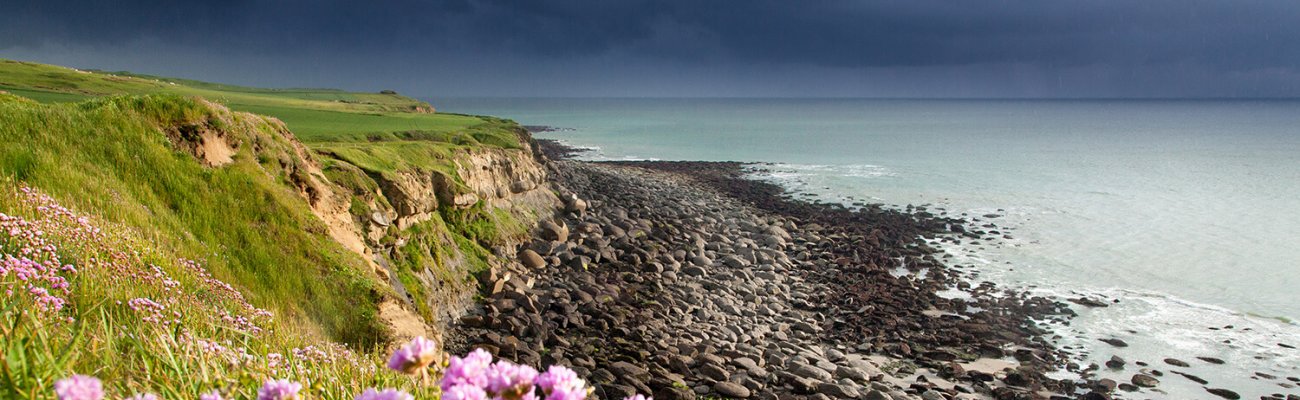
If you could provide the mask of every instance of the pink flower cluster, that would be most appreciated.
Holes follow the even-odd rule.
[[[139,314],[142,320],[153,323],[167,325],[171,323],[171,320],[166,320],[163,314],[167,307],[163,305],[146,298],[135,298],[127,302],[128,306],[134,311]]]
[[[425,369],[434,361],[438,347],[434,342],[421,336],[415,338],[408,344],[396,350],[389,359],[387,365],[390,369],[408,374],[423,373]]]
[[[91,219],[60,205],[52,198],[29,187],[21,186],[17,190],[0,192],[0,196],[11,196],[16,215],[0,214],[0,289],[6,298],[22,297],[31,301],[37,310],[53,314],[64,310],[69,304],[67,300],[73,289],[70,283],[71,277],[88,268],[115,285],[152,287],[165,295],[131,302],[130,306],[147,321],[163,325],[178,323],[181,316],[176,310],[166,314],[163,310],[183,299],[188,299],[213,306],[222,323],[256,335],[264,330],[260,327],[273,316],[269,311],[255,307],[234,287],[215,278],[198,262],[182,259],[176,264],[198,278],[198,288],[183,288],[182,282],[171,277],[162,267],[144,262],[144,256],[139,252],[125,249],[149,247],[128,231],[102,230],[93,224]],[[60,246],[78,249],[83,258],[77,267],[60,261]],[[235,307],[228,311],[225,305],[233,300]]]
[[[75,274],[76,268],[70,265],[62,265],[56,253],[57,247],[47,241],[44,231],[35,227],[29,222],[20,218],[0,213],[0,235],[9,235],[7,241],[0,236],[0,245],[8,244],[17,248],[18,256],[3,254],[0,263],[0,286],[3,286],[6,297],[12,297],[18,294],[30,296],[40,310],[50,312],[60,312],[66,303],[65,297],[72,289],[65,275]]]
[[[572,370],[562,366],[552,365],[543,374],[528,366],[515,364],[505,360],[492,361],[492,355],[483,349],[477,349],[462,357],[453,357],[444,373],[440,383],[444,400],[584,400],[589,394],[589,390],[583,380]],[[638,395],[627,398],[631,400],[650,400],[644,396]]]
[[[299,398],[298,394],[302,388],[302,384],[284,379],[275,380],[267,379],[258,392],[258,400],[296,400]]]

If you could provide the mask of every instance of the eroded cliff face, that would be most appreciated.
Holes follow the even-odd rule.
[[[389,283],[396,294],[395,300],[401,307],[385,306],[380,311],[392,313],[383,320],[393,321],[394,335],[398,340],[419,334],[440,339],[442,323],[461,315],[477,290],[476,274],[514,261],[513,249],[540,220],[554,215],[561,203],[547,184],[546,170],[523,136],[525,143],[522,149],[476,148],[457,150],[451,158],[449,171],[414,170],[382,173],[366,173],[365,178],[374,182],[374,188],[361,190],[334,185],[330,194],[313,198],[313,210],[331,226],[331,236],[367,259],[377,277]],[[410,323],[414,319],[423,323],[422,332],[415,332]],[[325,174],[314,173],[322,181]]]
[[[324,223],[331,238],[363,259],[376,280],[387,283],[392,289],[378,307],[379,317],[389,328],[392,341],[401,341],[420,335],[440,340],[443,322],[459,316],[477,291],[476,274],[514,261],[512,248],[522,241],[540,219],[552,217],[561,204],[546,183],[546,171],[525,134],[521,133],[522,149],[507,149],[484,146],[456,149],[442,170],[413,170],[381,173],[363,170],[342,160],[310,151],[279,120],[264,118],[270,132],[248,138],[227,136],[218,126],[181,126],[168,133],[174,145],[213,169],[225,166],[234,150],[249,145],[257,156],[274,160],[280,175],[309,205],[312,212]],[[212,103],[226,115],[236,114]]]

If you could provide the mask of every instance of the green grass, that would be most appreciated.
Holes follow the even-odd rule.
[[[40,193],[10,179],[0,179],[0,205],[7,215],[1,219],[0,254],[75,267],[77,272],[60,271],[69,284],[67,292],[52,291],[67,301],[61,309],[42,309],[24,289],[28,284],[45,285],[45,281],[16,279],[13,273],[0,274],[0,285],[17,293],[0,297],[0,399],[54,399],[53,382],[76,373],[101,378],[110,399],[124,398],[135,393],[154,393],[168,399],[192,399],[216,389],[227,399],[255,398],[260,382],[271,377],[303,382],[306,398],[350,399],[368,387],[398,387],[423,398],[436,398],[436,389],[385,370],[378,352],[354,352],[327,341],[310,331],[299,330],[283,316],[265,317],[222,284],[202,276],[203,265],[181,262],[171,250],[153,245],[155,239],[138,230],[78,213],[52,212],[59,204],[41,198]],[[164,305],[162,322],[131,306],[133,300],[143,298]],[[233,324],[224,315],[250,317],[254,325]],[[55,251],[37,250],[46,244],[57,246]],[[14,224],[16,216],[26,224]]]
[[[371,137],[400,133],[426,133],[434,142],[438,138],[449,138],[462,134],[477,138],[480,143],[501,147],[519,146],[511,123],[493,118],[439,113],[417,113],[412,110],[430,107],[427,103],[400,95],[390,94],[348,92],[330,89],[264,89],[118,72],[83,71],[57,66],[0,59],[0,89],[43,102],[74,102],[97,97],[126,94],[173,94],[183,96],[198,96],[223,104],[236,111],[245,111],[280,118],[304,142],[364,141]]]
[[[154,239],[179,255],[205,260],[217,276],[245,289],[253,300],[288,316],[307,319],[333,339],[365,346],[384,339],[375,316],[377,292],[385,289],[364,274],[360,259],[331,240],[322,223],[311,214],[304,200],[287,185],[301,169],[289,163],[290,144],[274,131],[280,128],[258,116],[220,111],[195,99],[172,96],[112,97],[76,104],[38,104],[12,96],[0,96],[0,175],[15,178],[80,208],[100,211],[103,217],[152,234]],[[224,125],[244,143],[231,164],[221,168],[202,167],[193,157],[176,151],[158,127],[186,125]],[[253,142],[261,147],[260,154],[252,154]]]

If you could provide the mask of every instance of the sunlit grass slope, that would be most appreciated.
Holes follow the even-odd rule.
[[[194,98],[163,95],[108,97],[81,103],[40,104],[10,95],[0,95],[0,175],[36,187],[73,206],[96,211],[107,219],[138,230],[163,249],[179,257],[204,260],[215,276],[248,290],[251,300],[291,318],[307,319],[329,337],[354,344],[373,343],[383,338],[375,314],[378,291],[383,287],[364,275],[360,259],[331,240],[321,222],[312,215],[306,203],[289,185],[303,169],[289,153],[292,148],[277,122],[250,114],[233,113]],[[174,127],[209,128],[231,133],[231,140],[243,143],[230,164],[216,169],[204,166],[190,155],[177,151],[165,131]]]

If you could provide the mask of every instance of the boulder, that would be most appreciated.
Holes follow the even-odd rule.
[[[1139,387],[1144,387],[1148,388],[1155,387],[1159,384],[1159,380],[1152,376],[1144,374],[1136,374],[1131,378],[1131,382],[1135,385]]]
[[[713,384],[713,389],[715,392],[724,396],[735,398],[747,398],[751,396],[751,390],[739,384],[727,381],[721,381]]]
[[[547,265],[545,260],[535,251],[530,249],[526,249],[521,251],[518,256],[521,263],[526,267],[530,269],[536,269],[541,268]]]
[[[540,223],[539,226],[540,232],[543,239],[554,241],[566,241],[569,235],[569,231],[562,221],[558,223],[548,220]]]

